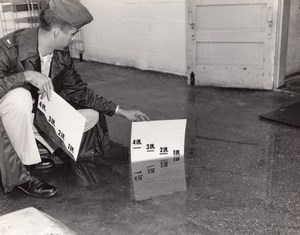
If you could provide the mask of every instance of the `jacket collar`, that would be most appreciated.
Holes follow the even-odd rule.
[[[55,78],[64,68],[63,62],[60,60],[59,51],[54,51],[52,60],[50,72],[50,76],[51,78]]]
[[[20,34],[19,39],[19,57],[21,61],[23,61],[27,59],[32,57],[37,56],[39,57],[38,48],[38,31],[39,27],[37,27],[30,29],[26,30]]]
[[[38,49],[38,33],[39,27],[37,27],[26,30],[20,34],[19,39],[19,55],[20,61],[26,61],[29,67],[34,70],[39,71],[40,71],[40,59]],[[52,78],[56,77],[64,68],[64,67],[59,60],[59,57],[60,51],[54,50],[53,55],[52,62],[50,71],[51,77]]]

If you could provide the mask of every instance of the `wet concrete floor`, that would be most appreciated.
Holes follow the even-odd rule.
[[[0,215],[27,207],[34,207],[61,221],[77,233],[84,235],[107,234],[253,234],[300,234],[300,129],[260,120],[258,116],[288,104],[300,101],[300,94],[283,91],[266,91],[196,87],[188,87],[184,78],[178,76],[89,62],[77,63],[77,67],[82,76],[97,92],[125,107],[139,109],[148,114],[152,120],[175,119],[187,118],[187,125],[184,158],[179,160],[167,174],[161,174],[155,179],[142,183],[132,174],[136,166],[129,163],[130,128],[131,124],[125,119],[118,117],[107,118],[113,145],[110,156],[116,160],[116,170],[100,165],[98,169],[99,185],[95,187],[83,187],[78,184],[70,167],[66,164],[58,165],[53,171],[38,173],[59,189],[58,195],[50,199],[39,199],[28,197],[17,189],[6,195],[0,194]],[[146,166],[157,164],[152,162]]]

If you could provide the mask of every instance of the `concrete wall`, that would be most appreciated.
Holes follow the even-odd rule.
[[[83,59],[92,60],[120,65],[133,66],[141,69],[168,72],[176,74],[185,74],[186,70],[185,13],[185,0],[84,0],[80,0],[91,12],[95,20],[84,28],[84,34],[86,46]]]
[[[288,42],[287,58],[286,65],[286,75],[288,75],[300,71],[300,1],[298,0],[291,0],[290,17],[289,27]]]

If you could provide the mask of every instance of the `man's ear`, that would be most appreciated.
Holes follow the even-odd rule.
[[[60,28],[56,27],[54,28],[53,29],[53,34],[55,39],[57,39],[59,37],[60,33]]]

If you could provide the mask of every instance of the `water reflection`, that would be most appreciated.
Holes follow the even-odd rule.
[[[178,157],[165,158],[157,160],[146,161],[140,162],[136,162],[131,164],[131,179],[132,191],[131,195],[133,199],[138,201],[148,199],[157,196],[170,194],[176,192],[182,191],[186,191],[186,183],[184,161],[184,157]]]

